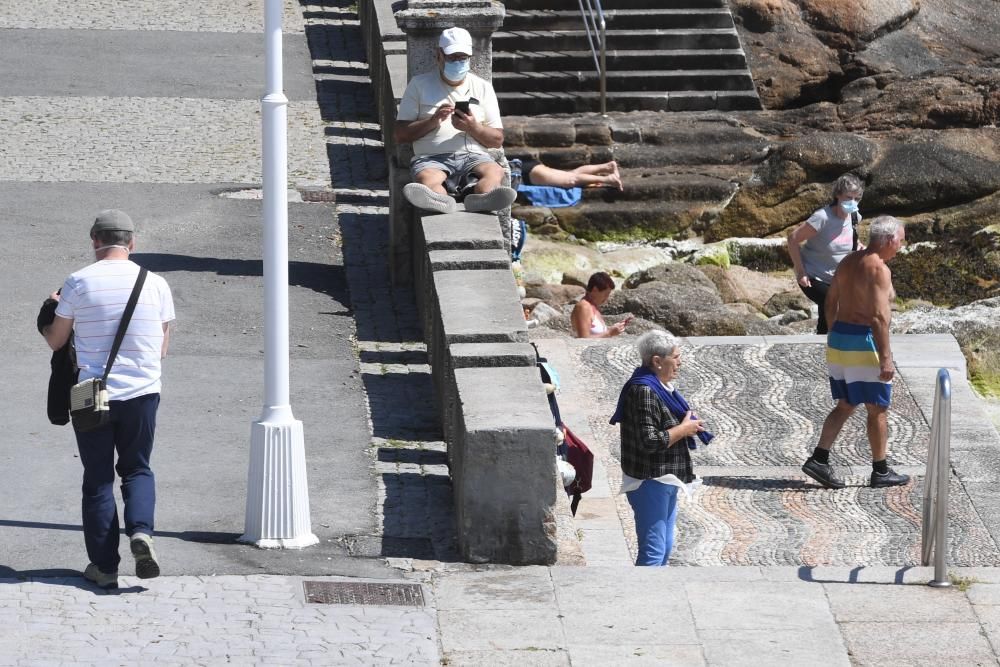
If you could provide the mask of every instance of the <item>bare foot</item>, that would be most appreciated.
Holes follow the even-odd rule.
[[[620,191],[624,191],[623,183],[618,172],[617,167],[614,173],[608,176],[609,184],[614,186]]]

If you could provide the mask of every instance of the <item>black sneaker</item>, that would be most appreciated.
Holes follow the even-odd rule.
[[[102,589],[118,589],[118,572],[109,573],[105,573],[100,570],[97,565],[91,563],[85,568],[84,575],[85,579],[92,582]]]
[[[886,474],[882,474],[872,471],[870,486],[874,488],[880,488],[904,485],[911,481],[908,475],[896,473],[893,469],[889,468]]]
[[[828,464],[823,464],[810,457],[802,466],[802,471],[807,475],[828,489],[841,489],[846,486],[844,482],[835,476],[832,466]]]

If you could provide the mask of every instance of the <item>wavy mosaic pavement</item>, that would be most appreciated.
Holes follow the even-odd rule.
[[[673,564],[706,566],[727,565],[919,565],[920,531],[923,478],[929,435],[928,422],[900,375],[896,376],[889,428],[890,463],[913,474],[915,481],[904,487],[874,490],[866,486],[871,457],[865,434],[864,409],[851,416],[834,448],[832,459],[848,482],[848,488],[834,491],[820,488],[797,469],[815,445],[821,425],[832,404],[825,378],[824,347],[820,344],[696,345],[684,347],[678,386],[717,437],[712,444],[694,452],[696,470],[705,482],[690,501],[682,499]],[[607,424],[622,384],[639,361],[630,342],[573,348],[575,370],[594,392],[597,404],[588,419],[613,488],[620,482],[618,429]],[[949,562],[965,566],[996,566],[1000,564],[998,548],[961,484],[954,478],[951,489],[951,532]],[[616,496],[618,512],[631,553],[635,553],[634,523],[625,496]]]

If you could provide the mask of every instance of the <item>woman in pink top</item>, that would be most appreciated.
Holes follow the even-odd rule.
[[[585,296],[577,303],[572,312],[571,319],[572,326],[575,336],[581,338],[606,338],[616,336],[622,333],[627,323],[628,319],[608,327],[599,309],[609,298],[614,288],[614,282],[606,272],[597,272],[590,277],[586,290]]]

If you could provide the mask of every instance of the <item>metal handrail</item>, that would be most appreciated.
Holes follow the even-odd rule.
[[[600,0],[578,0],[579,5],[590,48],[599,77],[600,95],[600,113],[606,117],[606,22]],[[598,46],[594,44],[595,36],[598,41]]]
[[[948,577],[946,559],[947,551],[948,496],[950,472],[951,396],[951,384],[949,372],[945,369],[938,370],[924,487],[921,554],[923,567],[929,565],[932,550],[934,554],[934,579],[928,583],[933,587],[950,587],[951,583]]]

